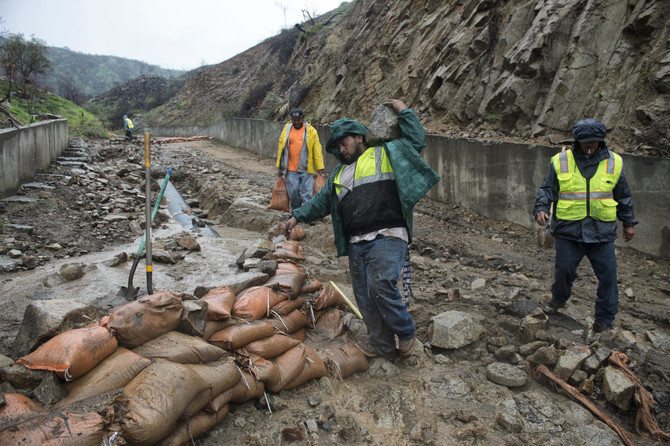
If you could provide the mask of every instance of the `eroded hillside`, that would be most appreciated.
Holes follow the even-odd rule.
[[[619,150],[658,156],[670,155],[670,27],[670,3],[663,0],[615,0],[607,2],[591,0],[515,0],[492,2],[485,0],[453,1],[421,0],[356,0],[297,28],[287,30],[235,57],[195,75],[169,103],[149,114],[151,124],[207,124],[227,116],[285,119],[290,107],[301,106],[312,121],[327,124],[344,115],[367,122],[374,106],[389,97],[402,97],[417,110],[430,133],[489,138],[531,139],[546,144],[568,139],[573,123],[583,117],[597,117],[608,124],[611,145]]]

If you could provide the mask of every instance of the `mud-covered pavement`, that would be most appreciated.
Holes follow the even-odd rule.
[[[538,247],[535,232],[510,223],[490,220],[456,206],[422,200],[415,212],[415,240],[411,249],[414,299],[409,310],[416,320],[421,347],[411,358],[395,360],[372,359],[369,370],[342,380],[330,376],[269,396],[271,412],[258,400],[232,406],[229,415],[210,433],[195,440],[196,444],[376,444],[380,445],[523,444],[622,444],[616,433],[565,394],[529,377],[536,365],[532,352],[553,346],[558,355],[576,347],[605,348],[627,353],[632,369],[658,403],[653,413],[662,430],[670,431],[670,264],[623,247],[617,249],[620,286],[620,308],[614,331],[598,336],[590,332],[596,280],[587,262],[583,262],[570,305],[529,340],[520,333],[521,322],[549,297],[554,251]],[[25,261],[13,271],[0,273],[0,353],[13,359],[12,344],[21,324],[25,308],[31,300],[78,299],[99,307],[101,315],[127,302],[116,294],[127,282],[131,260],[113,262],[119,254],[133,255],[139,244],[143,215],[142,197],[144,172],[141,146],[98,142],[83,142],[91,157],[90,169],[66,183],[55,183],[55,189],[26,191],[26,196],[39,197],[34,205],[5,205],[2,209],[1,256]],[[154,263],[153,288],[193,295],[197,286],[214,287],[224,278],[241,272],[235,263],[248,245],[277,236],[276,222],[286,218],[280,212],[265,210],[276,175],[273,161],[211,141],[155,145],[152,151],[153,178],[163,178],[168,167],[175,169],[172,181],[201,222],[211,225],[222,237],[207,237],[190,230],[201,249],[177,252],[174,263]],[[305,265],[310,277],[325,283],[332,279],[352,299],[346,260],[336,258],[329,219],[311,225],[305,225]],[[431,346],[432,317],[454,310],[476,318],[484,329],[475,341],[456,349]],[[632,433],[635,444],[655,444],[635,433],[635,405],[624,411],[606,400],[602,387],[603,367],[571,380],[597,407]],[[530,378],[524,386],[507,386],[493,383],[486,370],[493,363],[510,364]],[[163,208],[153,236],[157,244],[184,230]],[[79,264],[85,275],[73,281],[55,280],[62,265]],[[144,262],[140,264],[133,282],[146,293]],[[33,225],[31,235],[11,228],[9,224]]]

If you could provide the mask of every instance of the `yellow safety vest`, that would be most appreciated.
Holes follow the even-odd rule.
[[[395,179],[392,167],[385,151],[381,145],[373,149],[369,148],[358,158],[355,170],[353,188],[354,188],[370,183],[390,179]],[[343,170],[341,168],[334,179],[335,190],[340,201],[350,191],[341,186],[340,178]]]
[[[580,220],[588,216],[601,221],[615,221],[617,203],[613,196],[613,190],[619,179],[622,169],[622,157],[608,150],[609,157],[601,161],[594,176],[588,182],[582,175],[577,167],[572,150],[566,150],[552,157],[552,163],[557,175],[559,186],[558,201],[556,205],[556,219],[573,221]]]
[[[126,121],[126,125],[128,129],[134,129],[134,126],[130,118],[126,118],[125,121]]]

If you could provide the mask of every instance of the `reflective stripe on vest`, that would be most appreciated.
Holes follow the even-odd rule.
[[[382,146],[376,146],[373,151],[367,150],[357,159],[356,164],[352,188],[378,181],[391,180],[395,180],[395,174],[386,154]],[[343,169],[340,170],[334,179],[335,188],[339,202],[350,190],[340,183],[340,179]]]
[[[617,183],[622,170],[622,157],[608,150],[608,158],[600,162],[594,176],[587,182],[577,167],[572,151],[568,150],[555,155],[552,159],[552,163],[556,172],[559,184],[558,201],[556,207],[556,218],[563,220],[580,220],[588,216],[601,221],[615,221],[617,203],[613,197],[613,189]]]

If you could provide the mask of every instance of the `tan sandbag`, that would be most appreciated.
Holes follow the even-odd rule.
[[[301,343],[274,359],[273,361],[276,365],[280,375],[280,379],[277,387],[270,386],[266,382],[266,389],[271,392],[277,392],[285,388],[286,385],[294,381],[303,370],[307,357],[308,352],[306,344]]]
[[[345,378],[355,373],[368,370],[369,366],[368,360],[362,352],[351,343],[347,343],[341,348],[328,348],[320,350],[320,354],[327,368],[329,375],[336,377]]]
[[[291,389],[299,386],[310,380],[321,378],[327,374],[326,366],[321,358],[312,348],[305,344],[301,344],[304,346],[306,354],[306,360],[302,371],[291,381],[283,386],[285,390]]]
[[[154,294],[140,298],[121,307],[102,319],[101,325],[106,326],[114,332],[119,344],[127,348],[134,348],[149,340],[175,329],[180,321],[183,309],[182,301],[177,295],[164,291],[160,291]]]
[[[302,273],[306,273],[306,270],[304,266],[296,261],[292,260],[285,259],[281,259],[277,261],[278,265],[275,274],[283,274],[300,272]]]
[[[226,405],[215,413],[212,413],[203,411],[190,418],[186,421],[180,422],[174,430],[156,445],[160,446],[175,446],[191,444],[192,440],[209,431],[213,428],[226,417],[230,408]]]
[[[70,330],[59,334],[46,342],[33,352],[19,359],[17,363],[30,369],[54,371],[61,378],[68,380],[75,379],[83,375],[116,350],[117,346],[117,340],[107,328],[95,323],[82,328]]]
[[[244,323],[243,321],[235,320],[229,319],[231,320],[222,320],[218,321],[208,320],[205,324],[205,328],[203,332],[203,339],[209,340],[212,335],[217,332],[234,325],[238,325]]]
[[[304,342],[306,337],[306,329],[302,328],[293,333],[289,333],[288,336],[292,337],[302,342]]]
[[[289,334],[294,332],[309,325],[309,321],[304,311],[296,309],[287,315],[284,316],[280,315],[275,315],[275,318],[271,320],[272,325],[280,332]]]
[[[152,362],[148,359],[144,358],[120,346],[116,351],[106,358],[99,364],[87,373],[76,380],[65,384],[65,388],[67,392],[67,396],[57,403],[56,407],[63,408],[75,402],[94,396],[122,388],[132,380],[137,374]]]
[[[208,388],[209,384],[191,369],[184,365],[162,360],[157,360],[142,371],[125,387],[123,392],[114,401],[113,408],[124,437],[132,444],[148,445],[153,444],[165,437],[196,395]]]
[[[280,355],[299,344],[301,341],[285,334],[278,333],[268,337],[248,344],[240,350],[242,354],[247,355],[251,354],[260,356],[266,359],[271,359]]]
[[[289,240],[299,241],[300,240],[304,239],[306,235],[304,228],[300,225],[295,225],[292,229],[289,236]]]
[[[276,274],[267,281],[263,286],[271,288],[279,292],[283,292],[288,294],[292,298],[297,297],[300,293],[300,291],[306,280],[306,274],[298,272],[297,273],[283,274]]]
[[[225,391],[211,401],[205,410],[212,412],[216,412],[230,403],[242,403],[258,397],[264,394],[264,383],[260,381],[250,374],[242,371],[240,380],[236,385]]]
[[[270,287],[262,286],[255,286],[246,289],[238,295],[232,310],[232,315],[248,321],[259,320],[270,315],[270,309],[282,300],[288,297],[284,294],[279,294]]]
[[[198,413],[212,401],[212,399],[237,384],[241,378],[241,372],[231,357],[226,359],[207,364],[192,364],[187,366],[201,377],[205,381],[209,384],[209,387],[195,397],[190,403],[182,415],[182,419],[187,419]]]
[[[244,346],[251,342],[270,336],[274,333],[274,327],[271,321],[266,320],[256,321],[250,323],[245,323],[228,327],[216,333],[210,337],[209,342],[225,350],[232,351]]]
[[[290,212],[290,205],[284,177],[280,176],[275,183],[272,190],[271,201],[267,208],[286,212]]]
[[[336,308],[330,308],[330,309],[321,313],[317,320],[316,325],[314,329],[327,337],[325,338],[332,340],[341,335],[345,330],[341,315],[340,310]]]
[[[288,241],[281,242],[275,245],[275,250],[267,255],[269,259],[278,260],[285,259],[289,260],[300,261],[304,260],[305,258],[302,246],[297,241],[291,240],[286,240]]]
[[[271,313],[274,315],[286,315],[296,309],[300,309],[306,301],[304,297],[298,297],[294,299],[288,299],[279,303],[272,308]]]
[[[326,182],[324,176],[319,173],[314,180],[313,189],[313,195],[315,195],[325,186]]]
[[[323,310],[335,307],[345,309],[349,307],[342,295],[329,285],[323,287],[322,291],[313,304],[313,307],[315,311]]]
[[[251,355],[245,359],[245,366],[252,375],[258,380],[264,383],[266,391],[275,392],[279,391],[281,388],[281,376],[278,368],[274,361],[254,355]]]
[[[47,411],[27,396],[16,393],[4,393],[4,404],[0,406],[0,430],[3,430],[11,426],[19,423],[29,418],[42,414]]]
[[[24,421],[10,428],[0,431],[0,445],[34,445],[67,446],[71,445],[84,446],[98,446],[102,444],[104,429],[104,419],[96,413],[78,414],[62,412],[55,412],[34,417]]]
[[[235,301],[235,294],[232,289],[226,286],[222,286],[211,290],[204,296],[200,300],[208,302],[208,307],[207,320],[224,320],[230,318],[233,305]]]
[[[132,351],[145,358],[152,359],[163,359],[183,364],[195,364],[208,363],[216,360],[227,354],[224,350],[216,346],[209,343],[203,339],[195,336],[191,336],[177,331],[171,331],[146,342],[132,350]]]
[[[315,292],[321,290],[323,287],[323,285],[319,280],[315,279],[311,279],[313,280],[306,281],[302,287],[299,294],[306,294]]]

